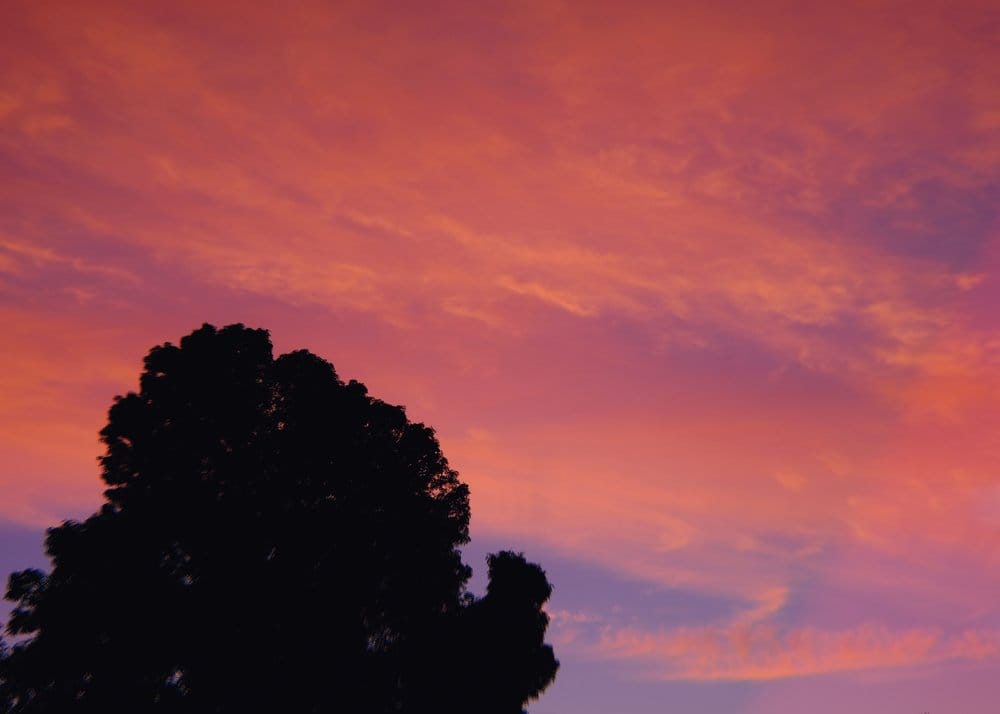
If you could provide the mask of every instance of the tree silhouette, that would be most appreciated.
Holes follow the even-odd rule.
[[[16,604],[6,628],[15,641],[0,657],[0,707],[6,712],[441,712],[518,713],[553,680],[558,664],[544,638],[548,619],[541,607],[552,591],[542,569],[510,551],[490,556],[488,593],[478,600],[464,590],[471,573],[457,548],[468,541],[469,492],[442,454],[432,429],[407,419],[403,409],[370,397],[362,383],[340,381],[331,364],[304,350],[273,358],[268,332],[232,325],[219,330],[206,324],[179,342],[153,348],[146,358],[139,391],[115,399],[101,437],[106,450],[101,460],[106,503],[83,522],[68,521],[48,531],[46,546],[52,573],[28,570],[11,574],[7,598]]]

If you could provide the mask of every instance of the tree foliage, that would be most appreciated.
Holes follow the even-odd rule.
[[[146,357],[138,391],[115,399],[102,433],[101,475],[107,486],[104,505],[83,522],[68,521],[48,531],[46,542],[52,572],[29,570],[11,574],[7,597],[16,604],[6,628],[15,643],[0,656],[0,709],[10,712],[455,712],[516,713],[551,682],[559,665],[543,640],[548,620],[541,607],[552,591],[542,570],[516,553],[490,555],[487,595],[475,599],[464,590],[471,573],[458,548],[468,541],[469,491],[443,456],[432,429],[408,420],[403,409],[370,397],[362,383],[341,381],[331,364],[304,350],[273,358],[268,332],[234,325],[219,330],[207,324],[173,345],[156,346]]]

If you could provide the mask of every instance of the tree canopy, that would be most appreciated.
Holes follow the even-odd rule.
[[[115,399],[101,435],[105,504],[84,522],[68,521],[48,531],[46,542],[52,572],[28,570],[11,574],[6,597],[16,605],[6,626],[13,643],[0,651],[0,712],[25,712],[468,712],[517,714],[553,680],[558,664],[544,638],[548,619],[542,608],[552,590],[541,568],[511,551],[490,555],[488,592],[478,599],[465,590],[471,571],[458,549],[469,540],[469,490],[444,458],[432,428],[408,420],[403,408],[370,397],[363,383],[342,381],[328,362],[305,350],[273,357],[268,332],[233,324],[220,330],[206,324],[179,342],[152,348],[145,360],[138,391]]]

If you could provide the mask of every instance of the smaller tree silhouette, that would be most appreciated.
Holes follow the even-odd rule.
[[[233,325],[219,330],[207,324],[175,345],[156,346],[147,356],[138,391],[115,399],[101,437],[106,449],[101,461],[106,503],[84,522],[68,521],[48,531],[46,546],[53,571],[26,570],[10,575],[7,598],[16,603],[6,630],[20,640],[0,654],[0,711],[12,713],[91,712],[412,712],[517,714],[553,680],[558,664],[543,637],[549,620],[541,608],[552,591],[542,569],[510,551],[490,556],[488,593],[479,600],[464,591],[470,572],[457,548],[468,541],[469,491],[443,456],[432,429],[408,420],[403,409],[369,397],[364,384],[340,381],[331,364],[303,350],[273,358],[268,332]]]

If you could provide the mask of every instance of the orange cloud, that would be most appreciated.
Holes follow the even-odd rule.
[[[682,628],[672,631],[651,633],[630,629],[606,630],[590,651],[593,656],[634,662],[651,678],[696,681],[761,681],[853,671],[913,667],[955,660],[981,660],[994,658],[1000,650],[1000,640],[996,633],[967,631],[950,638],[930,630],[907,630],[896,632],[875,626],[832,632],[807,628],[784,630],[764,625],[735,625],[726,627]]]

